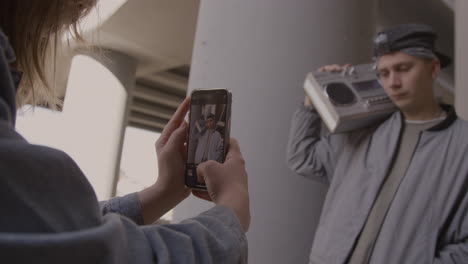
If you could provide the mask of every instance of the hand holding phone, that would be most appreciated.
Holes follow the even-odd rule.
[[[208,161],[198,165],[197,172],[199,176],[205,179],[208,188],[208,192],[197,190],[192,190],[193,194],[198,197],[232,209],[236,214],[245,231],[248,231],[250,220],[250,212],[247,173],[245,167],[245,161],[240,150],[239,144],[235,139],[231,139],[229,149],[224,163],[223,164],[212,161]]]

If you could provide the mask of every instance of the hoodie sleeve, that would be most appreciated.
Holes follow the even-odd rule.
[[[62,263],[75,264],[88,263],[121,264],[135,263],[144,264],[166,263],[177,264],[190,264],[194,263],[213,264],[221,263],[226,264],[232,264],[247,263],[247,242],[241,226],[234,214],[229,208],[217,206],[196,217],[184,221],[179,224],[138,226],[128,218],[110,212],[104,216],[100,225],[71,232],[47,233],[0,233],[0,255],[5,262],[23,263],[54,264]]]
[[[142,228],[156,259],[156,263],[172,263],[176,264],[181,263],[187,264],[192,263],[199,263],[210,264],[221,263],[230,264],[247,263],[248,248],[246,238],[240,223],[232,210],[221,206],[216,206],[194,218],[185,220],[178,224],[174,224],[155,226],[146,226]]]
[[[339,154],[345,142],[345,136],[341,134],[328,135],[322,136],[321,133],[322,128],[321,124],[321,120],[316,110],[307,108],[301,104],[299,108],[294,113],[292,118],[287,149],[287,162],[290,169],[302,176],[327,183],[331,180],[337,160]]]
[[[117,197],[100,203],[103,214],[111,216],[113,212],[127,217],[120,219],[126,228],[129,263],[148,263],[142,260],[143,255],[153,255],[154,261],[149,263],[220,263],[247,263],[247,241],[241,225],[232,210],[222,206],[216,206],[196,217],[185,220],[178,224],[136,226],[144,224],[141,215],[139,201],[136,192],[122,197]]]
[[[133,221],[138,225],[143,225],[144,222],[141,210],[141,205],[137,193],[133,193],[120,197],[115,197],[109,200],[99,202],[102,214],[104,215],[108,213],[116,213],[125,216]]]

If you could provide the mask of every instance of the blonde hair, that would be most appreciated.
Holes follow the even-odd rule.
[[[70,30],[73,37],[79,40],[83,40],[79,32],[78,24],[79,20],[87,14],[96,4],[97,0],[1,0],[0,3],[0,28],[9,38],[10,43],[16,55],[16,61],[11,64],[12,67],[19,71],[23,72],[23,78],[17,92],[17,105],[22,105],[28,103],[35,105],[39,103],[54,107],[59,101],[46,75],[46,69],[51,65],[46,65],[47,57],[55,57],[57,47],[63,32]]]

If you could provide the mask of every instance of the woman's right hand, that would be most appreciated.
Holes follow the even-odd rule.
[[[198,165],[197,170],[197,174],[203,178],[208,190],[207,192],[193,190],[192,193],[198,197],[230,208],[236,213],[245,233],[248,229],[250,224],[250,216],[249,199],[247,173],[245,169],[245,162],[242,156],[237,140],[231,139],[228,152],[224,163],[223,164],[210,160]]]

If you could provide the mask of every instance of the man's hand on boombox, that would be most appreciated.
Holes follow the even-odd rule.
[[[333,65],[328,65],[320,67],[317,71],[322,72],[340,72],[347,68],[351,66],[351,64],[337,65],[339,64],[331,64]]]

